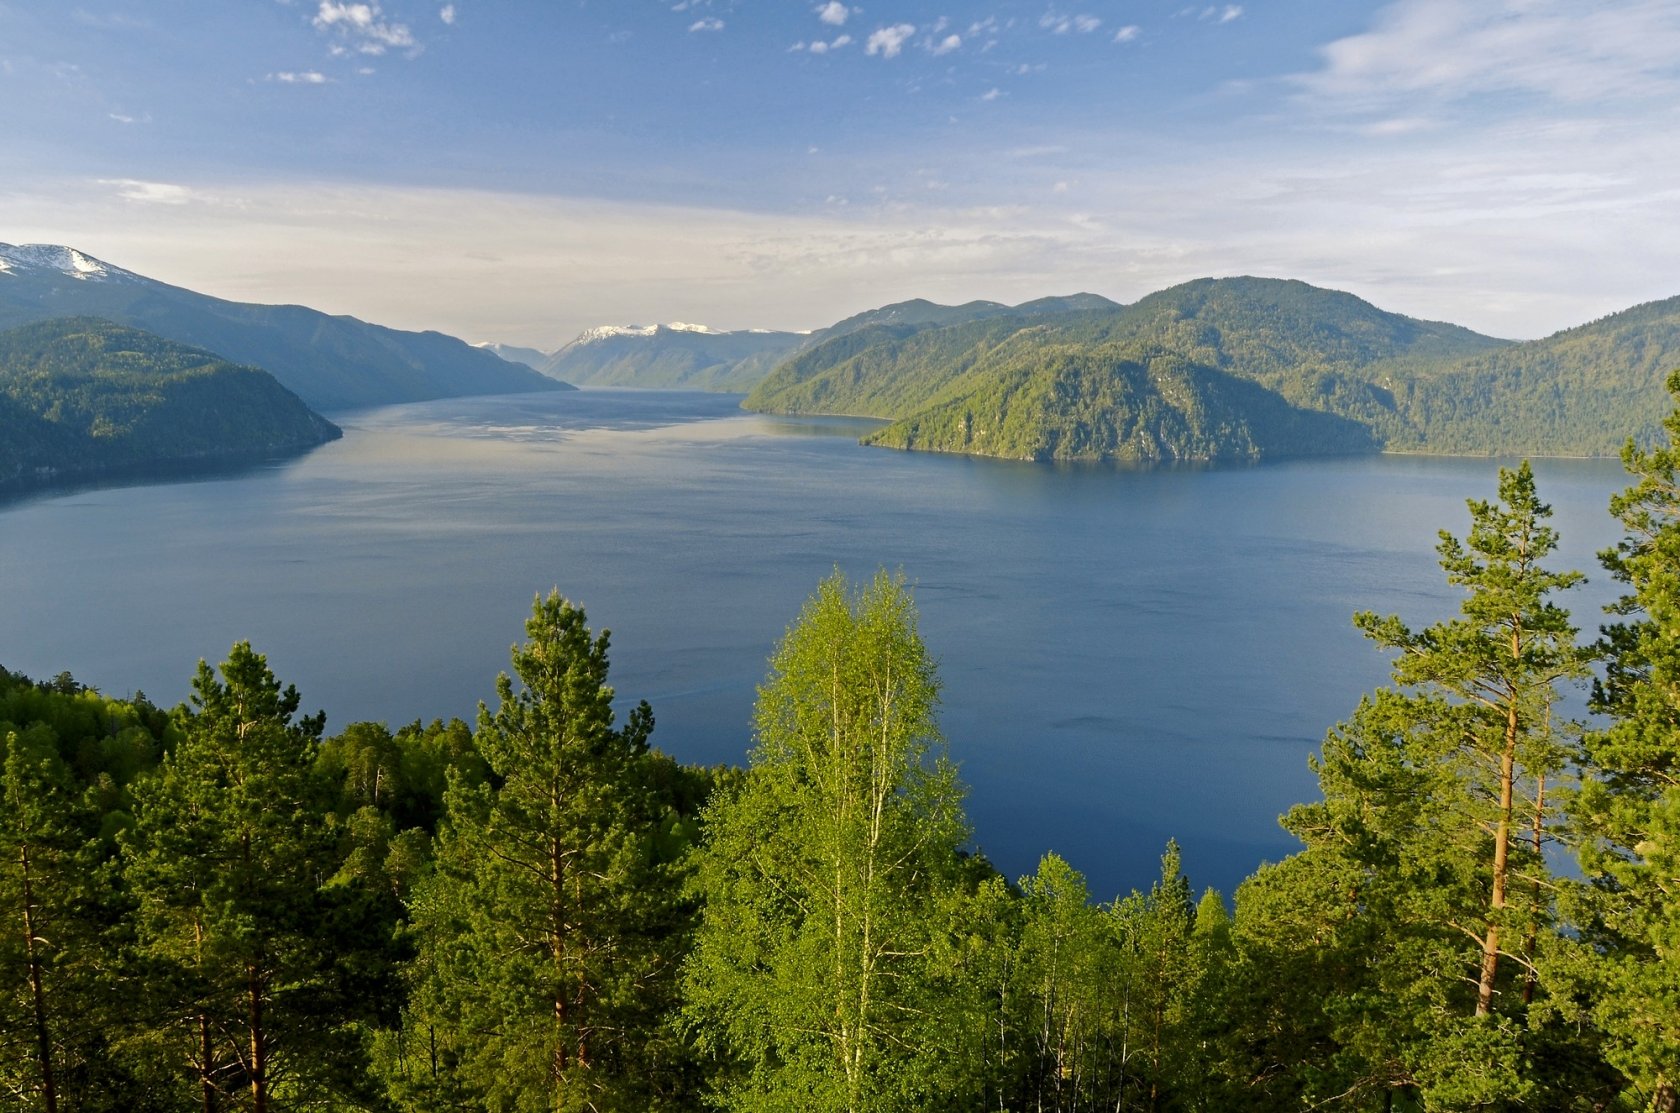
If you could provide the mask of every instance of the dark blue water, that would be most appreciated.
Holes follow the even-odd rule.
[[[351,721],[468,717],[492,692],[535,594],[556,586],[613,631],[613,679],[620,696],[653,703],[658,745],[686,761],[741,762],[750,743],[750,708],[770,650],[816,584],[836,566],[861,579],[883,565],[910,578],[944,685],[943,727],[968,784],[977,843],[1012,875],[1029,871],[1045,849],[1063,852],[1105,896],[1150,882],[1167,837],[1179,839],[1193,883],[1230,888],[1259,862],[1292,849],[1275,816],[1316,789],[1305,762],[1327,729],[1386,675],[1386,661],[1350,628],[1354,610],[1396,611],[1421,626],[1456,606],[1434,562],[1436,530],[1465,531],[1465,498],[1494,496],[1494,461],[1375,456],[1233,469],[1145,471],[1041,466],[866,449],[854,443],[866,423],[743,416],[727,396],[602,391],[438,402],[338,415],[346,438],[295,462],[210,479],[40,496],[0,506],[0,665],[40,677],[64,671],[117,696],[139,689],[166,706],[183,698],[198,658],[220,661],[233,641],[248,638],[335,728]],[[1539,462],[1536,468],[1566,544],[1558,563],[1596,572],[1592,554],[1617,536],[1604,504],[1626,480],[1614,462]],[[1600,573],[1574,603],[1581,624],[1595,629],[1610,587]]]

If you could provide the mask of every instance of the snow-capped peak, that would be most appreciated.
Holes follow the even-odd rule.
[[[132,273],[104,262],[70,247],[46,244],[13,245],[0,243],[0,273],[13,274],[29,271],[55,271],[80,280],[99,280],[134,277]]]
[[[717,331],[705,325],[681,322],[671,322],[663,325],[603,325],[587,329],[576,338],[574,344],[585,344],[620,337],[649,337],[655,335],[661,328],[670,331],[685,332],[712,335],[722,335]]]

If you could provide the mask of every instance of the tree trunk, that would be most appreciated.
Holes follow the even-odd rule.
[[[250,1053],[250,1086],[254,1113],[267,1113],[268,1101],[268,1091],[266,1074],[267,1058],[267,1043],[263,1005],[262,985],[255,963],[247,963],[248,1013]]]
[[[1506,708],[1505,743],[1501,757],[1499,818],[1495,838],[1490,919],[1483,940],[1483,953],[1475,1014],[1482,1017],[1490,1012],[1494,994],[1499,955],[1500,929],[1498,918],[1506,906],[1510,829],[1514,803],[1515,755],[1519,731],[1518,707],[1514,693]]]
[[[213,1045],[209,1015],[201,1011],[197,1017],[200,1048],[201,1102],[202,1113],[214,1113],[216,1106],[216,1094],[212,1079],[213,1065]],[[194,915],[195,956],[202,970],[203,921]]]
[[[34,916],[34,908],[28,844],[20,846],[26,954],[31,991],[44,1105],[46,1113],[57,1113],[57,1099],[52,1060],[52,1051],[43,986],[42,961]]]

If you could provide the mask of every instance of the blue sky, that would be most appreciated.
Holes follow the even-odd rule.
[[[1680,290],[1680,1],[1414,0],[1217,4],[735,0],[348,2],[339,0],[0,0],[0,242],[62,242],[151,276],[231,298],[304,303],[394,325],[553,348],[590,324],[688,320],[724,327],[814,327],[902,297],[1019,299],[1088,289],[1123,301],[1200,275],[1265,274],[1347,289],[1391,309],[1515,337],[1536,336]]]

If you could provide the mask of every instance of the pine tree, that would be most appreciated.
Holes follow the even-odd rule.
[[[673,847],[661,838],[672,812],[671,795],[656,786],[666,762],[647,748],[653,720],[646,702],[633,709],[622,728],[614,728],[613,690],[608,684],[608,633],[591,634],[583,611],[555,593],[537,601],[526,627],[528,641],[512,651],[519,687],[505,674],[498,679],[499,708],[481,707],[476,742],[491,774],[483,783],[452,775],[435,876],[418,894],[413,911],[420,939],[419,980],[404,1042],[427,1063],[406,1086],[405,1100],[422,1107],[447,1107],[456,1102],[496,1110],[644,1110],[669,1099],[683,1064],[660,1014],[671,1006],[686,923]]]
[[[355,1076],[356,1050],[344,1029],[347,1002],[340,990],[341,963],[356,942],[338,936],[334,895],[325,886],[338,868],[325,819],[326,802],[311,772],[323,718],[297,716],[299,694],[275,679],[263,657],[239,642],[216,674],[202,661],[193,683],[192,706],[181,711],[181,741],[152,778],[136,785],[134,827],[125,836],[125,875],[138,903],[136,948],[144,973],[149,1022],[135,1038],[179,1078],[183,1077],[203,1110],[242,1105],[261,1113],[283,1100],[320,1099]]]
[[[1340,1065],[1310,1089],[1329,1083],[1355,1093],[1368,1089],[1420,1094],[1431,1104],[1458,1105],[1537,1098],[1541,1082],[1524,1067],[1538,941],[1551,933],[1553,882],[1541,852],[1554,827],[1556,787],[1574,752],[1555,719],[1559,684],[1584,676],[1588,655],[1577,647],[1568,614],[1549,598],[1579,582],[1579,573],[1550,571],[1541,564],[1557,545],[1528,465],[1500,472],[1498,502],[1471,501],[1472,528],[1464,542],[1444,532],[1438,550],[1449,582],[1466,590],[1459,617],[1414,632],[1397,618],[1360,614],[1355,623],[1379,645],[1400,651],[1393,670],[1396,687],[1368,698],[1349,721],[1331,732],[1315,765],[1325,800],[1292,810],[1284,824],[1308,845],[1302,856],[1318,863],[1290,876],[1330,882],[1320,944],[1361,962],[1333,964],[1345,973],[1325,993]]]
[[[1581,866],[1590,884],[1573,903],[1585,944],[1557,971],[1566,983],[1581,984],[1589,1002],[1585,1010],[1603,1033],[1605,1056],[1630,1082],[1649,1109],[1671,1112],[1680,1106],[1680,838],[1680,474],[1680,409],[1664,420],[1668,443],[1646,451],[1629,442],[1622,459],[1636,482],[1610,502],[1628,533],[1619,546],[1600,555],[1605,565],[1630,590],[1613,609],[1624,620],[1605,629],[1606,676],[1595,692],[1594,709],[1613,717],[1613,726],[1587,736],[1584,784],[1570,806]],[[1669,390],[1680,400],[1679,370],[1668,379]]]

